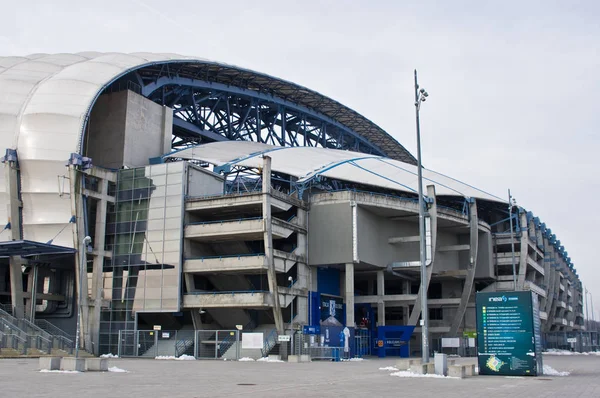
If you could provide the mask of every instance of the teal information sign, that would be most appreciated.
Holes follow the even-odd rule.
[[[537,296],[528,290],[519,292],[478,292],[476,298],[478,355],[479,375],[541,375],[543,367],[542,363],[539,308]]]

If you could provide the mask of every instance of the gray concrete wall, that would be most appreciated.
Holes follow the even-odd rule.
[[[197,197],[218,195],[223,193],[223,177],[206,170],[189,165],[188,169],[187,196],[192,197]]]
[[[170,151],[170,142],[172,134],[172,109],[159,105],[132,91],[121,91],[100,96],[93,108],[91,113],[85,151],[86,155],[92,158],[93,164],[104,167],[113,168],[119,168],[125,165],[131,167],[145,166],[149,164],[149,158],[160,156]]]
[[[479,240],[477,261],[477,265],[475,274],[475,278],[494,278],[495,276],[493,260],[492,237],[490,232],[483,232],[479,231]]]
[[[352,212],[349,201],[341,203],[312,205],[308,217],[308,237],[309,247],[308,252],[309,264],[315,265],[338,264],[352,262]]]
[[[91,157],[94,164],[100,166],[110,168],[120,168],[123,164],[123,152],[125,132],[127,108],[127,91],[118,92],[101,95],[92,109],[88,125],[87,140],[84,153],[89,157]]]
[[[384,266],[397,261],[419,261],[419,247],[418,242],[395,244],[389,244],[388,239],[392,237],[405,236],[417,236],[419,233],[417,221],[395,221],[377,215],[364,208],[359,206],[357,210],[358,228],[358,256],[360,261],[379,266]],[[436,271],[458,269],[458,254],[454,252],[437,252],[436,257]],[[438,231],[438,246],[458,244],[456,236],[442,231]]]
[[[124,156],[124,164],[130,167],[139,167],[149,164],[149,158],[153,157],[157,157],[169,152],[172,149],[170,143],[172,135],[172,109],[159,105],[132,91],[127,91],[127,102],[126,131],[123,150]]]

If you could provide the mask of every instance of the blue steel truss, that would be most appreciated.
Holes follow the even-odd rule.
[[[228,140],[245,140],[281,146],[306,146],[348,150],[389,157],[412,164],[416,163],[414,157],[397,141],[375,124],[356,112],[329,98],[309,89],[277,78],[240,68],[212,62],[174,60],[170,62],[145,65],[116,80],[106,91],[135,87],[135,91],[157,103],[174,109],[173,135],[172,148],[179,149],[203,143]]]

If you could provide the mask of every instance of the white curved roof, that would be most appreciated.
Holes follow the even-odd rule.
[[[23,206],[23,239],[44,242],[53,239],[59,231],[63,231],[53,240],[56,244],[72,247],[73,243],[68,222],[71,216],[70,201],[67,195],[59,196],[59,176],[66,174],[65,163],[72,152],[79,152],[81,133],[89,109],[104,87],[121,75],[144,64],[174,60],[198,59],[172,54],[135,53],[131,54],[86,52],[75,54],[35,54],[24,57],[0,57],[0,152],[8,148],[17,149],[21,174],[21,190]],[[0,224],[8,223],[6,188],[4,173],[0,173]],[[4,230],[0,235],[0,240],[10,240],[10,231]]]
[[[252,142],[233,141],[211,143],[193,147],[169,154],[165,158],[180,158],[204,161],[217,166],[234,165],[256,168],[262,167],[262,154],[267,155],[272,158],[271,165],[272,170],[296,177],[300,183],[318,176],[394,190],[414,193],[418,193],[418,168],[410,164],[379,156],[347,151],[310,147],[281,147]],[[437,195],[482,199],[497,202],[506,202],[503,199],[467,184],[431,170],[423,169],[424,185],[435,185]]]

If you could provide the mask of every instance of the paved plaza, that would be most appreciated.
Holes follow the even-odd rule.
[[[359,362],[268,363],[258,362],[154,360],[146,359],[110,359],[110,366],[125,369],[129,373],[82,373],[72,374],[39,372],[37,359],[0,359],[0,397],[129,397],[208,397],[231,396],[288,397],[396,397],[400,396],[483,397],[600,397],[600,356],[544,356],[544,364],[558,371],[568,371],[571,375],[563,377],[544,376],[540,377],[505,377],[479,376],[463,379],[407,378],[389,376],[394,371],[383,371],[378,368],[395,365],[394,359],[369,359]]]

